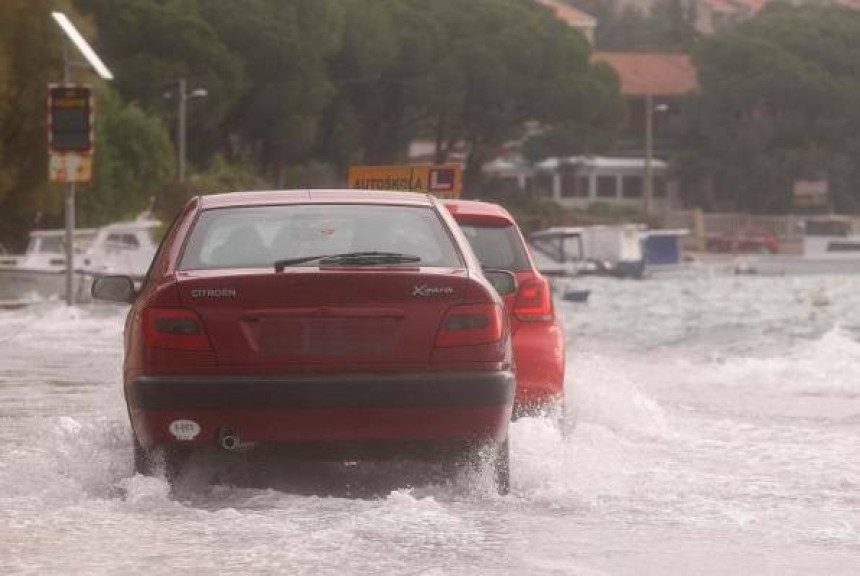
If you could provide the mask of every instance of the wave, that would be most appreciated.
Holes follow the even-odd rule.
[[[699,366],[703,383],[731,387],[757,387],[794,395],[845,397],[851,398],[860,396],[860,344],[849,331],[837,325],[816,339],[795,341],[788,349],[783,348],[777,353],[752,357],[737,356],[728,358],[715,357],[705,365]],[[690,364],[691,369],[695,370],[697,366]]]

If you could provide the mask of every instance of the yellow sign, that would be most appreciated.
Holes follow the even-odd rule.
[[[77,154],[71,153],[63,154],[51,153],[49,157],[49,181],[58,184],[83,183],[90,182],[92,178],[93,156],[86,154]]]
[[[441,198],[459,198],[462,192],[462,171],[460,166],[450,165],[422,165],[418,166],[354,166],[349,169],[349,188],[368,190],[404,191],[428,193]]]

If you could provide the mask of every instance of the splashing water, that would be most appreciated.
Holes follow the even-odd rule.
[[[562,305],[568,336],[568,430],[540,418],[524,418],[511,425],[513,494],[503,498],[491,494],[486,474],[466,475],[452,483],[421,482],[421,473],[358,467],[351,478],[364,482],[389,473],[380,490],[348,494],[283,485],[254,488],[205,483],[174,495],[163,479],[132,474],[130,438],[120,384],[121,338],[125,310],[111,307],[64,308],[53,302],[0,315],[0,573],[114,574],[120,572],[174,575],[179,570],[218,574],[591,574],[754,573],[853,574],[860,565],[860,294],[853,279],[688,278],[639,282],[581,281],[593,293],[589,306]],[[816,307],[812,296],[824,287],[831,303]],[[344,472],[335,468],[324,473],[336,477]]]

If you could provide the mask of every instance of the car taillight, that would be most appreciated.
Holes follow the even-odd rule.
[[[502,309],[494,304],[477,304],[473,305],[461,305],[455,306],[448,311],[446,315],[436,341],[436,347],[449,347],[485,344],[496,342],[502,339],[505,330]]]
[[[514,314],[521,322],[547,322],[553,320],[553,306],[549,282],[543,278],[526,282],[519,287],[514,306]]]
[[[180,308],[149,308],[144,313],[144,335],[148,344],[155,348],[189,350],[211,350],[210,342],[199,317],[194,311]]]

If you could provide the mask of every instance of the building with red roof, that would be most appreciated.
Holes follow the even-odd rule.
[[[539,4],[554,11],[556,17],[584,35],[590,44],[594,45],[594,32],[597,26],[597,20],[590,15],[565,3],[558,0],[534,0]]]
[[[641,153],[643,136],[646,129],[646,112],[649,100],[651,104],[654,134],[658,141],[658,149],[671,146],[680,127],[681,112],[686,98],[700,89],[698,73],[689,55],[670,53],[634,53],[594,52],[592,61],[610,66],[618,75],[621,86],[621,92],[628,104],[628,120],[621,146],[621,152],[631,154],[637,152]]]
[[[617,72],[621,82],[621,91],[623,95],[633,97],[649,95],[671,97],[682,97],[695,92],[699,89],[698,75],[689,55],[669,53],[634,53],[594,52],[593,61],[608,64]]]

